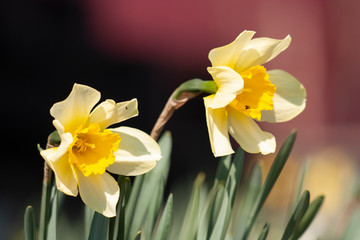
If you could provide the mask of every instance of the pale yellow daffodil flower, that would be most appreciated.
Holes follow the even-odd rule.
[[[305,108],[306,96],[306,90],[298,80],[290,74],[282,70],[267,70],[263,65],[274,58],[288,47],[292,38],[288,36],[281,40],[266,38],[253,38],[255,31],[244,31],[231,44],[210,50],[209,57],[213,67],[208,67],[208,71],[212,76],[218,88],[215,94],[208,96],[204,98],[208,130],[212,150],[215,156],[224,156],[234,152],[229,141],[229,133],[239,144],[244,150],[250,153],[259,153],[266,154],[273,153],[276,149],[275,137],[269,132],[262,131],[255,121],[282,122],[290,120],[302,112]]]
[[[100,93],[96,90],[85,85],[75,84],[70,94],[64,101],[54,104],[50,110],[51,115],[55,118],[53,122],[61,138],[60,146],[41,151],[42,156],[55,174],[57,189],[68,195],[75,196],[79,193],[84,203],[91,208],[107,217],[112,217],[116,215],[116,207],[119,197],[119,187],[116,181],[107,171],[121,175],[131,176],[143,174],[151,170],[161,158],[161,152],[157,143],[147,134],[139,130],[128,127],[120,127],[109,129],[107,127],[138,115],[137,103],[136,99],[116,104],[113,100],[106,100],[93,108],[100,99]]]

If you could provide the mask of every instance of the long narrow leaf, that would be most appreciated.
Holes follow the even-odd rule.
[[[292,237],[290,238],[294,240],[299,238],[306,230],[312,222],[319,210],[323,202],[324,198],[324,196],[320,196],[311,202],[305,214],[296,228],[294,233]]]
[[[125,217],[124,210],[124,205],[125,199],[129,196],[126,196],[127,186],[125,185],[130,184],[130,180],[129,177],[121,176],[119,176],[117,181],[120,189],[120,195],[119,200],[117,204],[116,215],[116,217],[111,218],[109,224],[109,240],[125,239],[124,238],[124,228],[123,223],[124,225],[124,220],[123,218]]]
[[[91,225],[90,232],[88,240],[106,240],[107,238],[108,232],[109,218],[108,218],[97,212],[95,212]]]
[[[297,226],[301,220],[305,213],[308,208],[309,204],[310,195],[309,191],[305,190],[300,199],[286,227],[282,237],[281,239],[284,240],[286,240],[290,238]]]
[[[147,173],[141,176],[137,176],[135,179],[134,186],[129,199],[128,206],[126,209],[125,220],[125,227],[126,235],[125,239],[130,239],[134,238],[139,230],[141,230],[146,218],[147,214],[149,210],[149,206],[153,203],[155,207],[155,216],[157,216],[159,210],[161,205],[164,186],[167,180],[170,164],[170,159],[172,142],[170,133],[166,132],[159,140],[159,145],[161,149],[162,154],[162,158],[157,164],[154,169]],[[158,193],[158,198],[155,203],[153,201],[153,197],[154,193]]]
[[[210,190],[203,207],[201,209],[201,214],[199,219],[197,223],[198,227],[196,237],[196,239],[200,240],[204,239],[208,239],[210,234],[211,234],[212,228],[211,218],[211,214],[213,211],[214,203],[216,196],[224,193],[225,189],[223,182],[220,182]],[[181,240],[186,238],[180,238]],[[192,239],[194,238],[190,238],[188,239]]]
[[[87,240],[89,238],[91,226],[95,211],[89,207],[88,206],[84,204],[84,222],[85,240]]]
[[[226,183],[226,189],[230,203],[231,208],[233,206],[236,192],[240,179],[242,171],[243,165],[244,155],[244,151],[239,147],[234,157],[234,159],[230,169],[228,177]]]
[[[237,189],[239,184],[242,171],[243,167],[244,155],[244,151],[239,147],[234,157],[233,163],[231,165],[227,179],[225,187],[227,198],[226,204],[227,206],[226,210],[226,214],[224,218],[223,223],[221,223],[222,233],[220,239],[224,239],[229,226],[231,216]]]
[[[35,240],[36,238],[36,230],[35,217],[34,212],[32,206],[28,206],[26,209],[24,216],[24,240]]]
[[[183,240],[188,239],[190,240],[195,238],[196,232],[198,224],[198,220],[201,206],[200,207],[201,200],[200,202],[201,191],[202,185],[205,179],[205,175],[203,173],[199,173],[194,183],[188,206],[187,207],[181,229],[179,233],[178,239]]]
[[[296,131],[293,131],[287,139],[282,146],[273,163],[266,178],[265,182],[260,192],[252,210],[247,223],[244,234],[242,239],[247,239],[258,214],[268,196],[285,164],[294,144],[296,136]]]
[[[153,232],[160,208],[160,204],[162,203],[165,184],[163,179],[162,178],[158,178],[158,183],[155,184],[157,185],[154,189],[153,196],[148,206],[147,212],[142,229],[142,236],[146,239],[150,239],[151,235],[152,236]]]
[[[172,194],[170,194],[167,201],[160,219],[159,222],[158,226],[154,235],[152,239],[155,240],[163,240],[167,239],[167,237],[170,231],[171,221],[172,216],[173,198]]]
[[[229,207],[230,202],[227,193],[226,193],[224,194],[223,195],[223,199],[219,213],[217,217],[217,220],[211,232],[210,239],[211,240],[218,240],[223,239],[222,237],[223,233],[227,228],[226,221],[226,217]]]
[[[234,239],[241,239],[245,230],[245,225],[248,219],[250,212],[254,205],[256,199],[260,191],[262,183],[262,169],[260,164],[256,163],[253,167],[248,178],[246,183],[245,190],[242,192],[239,206],[237,210],[234,214],[235,217],[233,226],[232,228],[234,232]]]
[[[125,211],[130,193],[131,189],[131,183],[130,178],[126,177],[125,177],[124,181],[121,182],[121,184],[120,188],[122,188],[121,192],[123,193],[123,196],[121,200],[121,205],[119,205],[119,210],[116,217],[117,218],[114,230],[115,234],[113,239],[116,240],[124,240],[125,238]]]
[[[265,225],[264,225],[260,234],[258,238],[258,240],[265,240],[268,234],[269,230],[269,223],[265,223]]]
[[[50,206],[51,208],[49,220],[47,228],[47,240],[56,240],[57,236],[57,225],[58,199],[58,192],[56,186],[56,184],[54,183],[51,191]]]
[[[41,203],[40,212],[39,232],[39,240],[46,240],[48,223],[49,219],[50,207],[51,184],[51,183],[50,179],[49,181],[44,180],[43,182],[42,189]]]
[[[221,158],[220,158],[216,173],[214,184],[214,186],[218,184],[221,181],[226,181],[230,169],[231,161],[231,155],[228,155]]]

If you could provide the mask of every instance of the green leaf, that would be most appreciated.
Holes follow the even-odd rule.
[[[141,234],[142,236],[141,231],[138,231],[135,236],[134,239],[135,240],[140,240],[141,238]]]
[[[51,208],[49,220],[47,228],[47,240],[56,240],[57,236],[57,222],[58,202],[58,193],[55,182],[52,187],[50,201],[50,206]]]
[[[41,204],[40,209],[40,213],[39,232],[39,240],[46,240],[48,224],[49,220],[50,212],[50,205],[51,185],[51,181],[47,181],[43,181],[42,189]]]
[[[24,240],[35,240],[36,238],[36,228],[34,211],[32,207],[33,206],[28,206],[25,211],[24,218]]]
[[[202,240],[203,239],[208,239],[210,234],[213,229],[213,223],[216,219],[214,216],[214,208],[215,204],[214,203],[217,196],[224,194],[225,189],[224,184],[224,182],[219,182],[219,184],[218,184],[211,189],[208,195],[203,207],[201,208],[201,212],[200,219],[196,222],[196,226],[198,226],[196,237],[196,239]],[[194,239],[192,238],[178,238],[181,239]],[[194,231],[196,234],[196,229]]]
[[[306,230],[312,222],[319,210],[323,202],[324,198],[324,196],[320,196],[311,202],[309,206],[297,227],[296,228],[294,233],[291,239],[298,239]]]
[[[226,233],[227,228],[226,221],[226,217],[229,207],[230,202],[229,201],[228,195],[225,191],[226,191],[225,189],[223,196],[221,204],[221,207],[218,214],[217,215],[216,221],[214,226],[212,230],[211,228],[211,233],[210,240],[215,240],[222,239],[224,238],[222,236],[224,231]]]
[[[149,212],[155,219],[158,214],[163,198],[163,193],[167,179],[170,165],[170,160],[172,141],[170,132],[165,132],[159,141],[159,144],[163,157],[157,164],[153,170],[141,176],[137,176],[134,182],[134,186],[131,193],[129,201],[126,208],[125,221],[125,225],[126,239],[132,239],[142,227],[146,219],[149,210],[153,212]],[[151,228],[152,230],[155,220],[147,224],[151,225],[147,229]],[[154,199],[154,193],[158,193],[155,201]]]
[[[223,204],[227,206],[225,215],[223,221],[218,223],[222,230],[222,231],[220,239],[224,239],[228,228],[231,216],[235,198],[236,193],[240,179],[243,167],[244,153],[244,151],[239,147],[234,157],[233,163],[231,165],[228,176],[226,182],[225,188],[225,192],[226,198],[224,195]],[[218,221],[219,220],[222,212],[220,210],[219,217]]]
[[[57,130],[56,130],[52,132],[49,137],[49,144],[53,146],[57,146],[60,145],[61,141],[61,138]]]
[[[126,203],[129,196],[131,186],[130,179],[129,177],[122,176],[118,176],[118,183],[120,190],[120,195],[117,207],[116,217],[114,217],[110,219],[109,228],[109,240],[123,240],[125,236],[124,235],[125,210]]]
[[[149,204],[143,226],[142,231],[142,236],[146,239],[150,239],[153,233],[153,231],[158,215],[163,198],[163,194],[165,186],[164,180],[162,178],[158,178],[157,188],[156,186],[154,189],[153,196]]]
[[[84,204],[84,223],[85,239],[87,239],[89,238],[91,226],[95,211],[89,207],[88,206]]]
[[[297,226],[303,217],[305,213],[308,208],[309,204],[310,195],[309,191],[305,190],[300,199],[285,229],[285,230],[281,239],[284,240],[286,240],[290,238]]]
[[[216,93],[217,89],[217,86],[215,82],[213,81],[204,81],[200,79],[191,79],[181,84],[178,88],[176,92],[173,97],[175,99],[176,99],[180,96],[182,92],[204,92],[212,94]]]
[[[286,162],[294,144],[296,136],[296,131],[293,131],[284,143],[278,153],[270,169],[263,186],[257,198],[246,225],[244,234],[242,239],[247,239],[258,214],[269,194]]]
[[[238,188],[238,184],[239,184],[243,166],[244,155],[244,151],[239,147],[239,148],[236,153],[227,178],[225,187],[227,192],[230,205],[231,209],[233,206],[235,197],[237,188]]]
[[[107,238],[108,232],[109,218],[108,218],[97,212],[95,212],[93,218],[91,225],[90,232],[88,240],[106,240]]]
[[[264,225],[260,234],[258,238],[258,240],[265,240],[268,234],[269,230],[269,223],[265,223],[265,225]]]
[[[220,159],[217,169],[215,178],[214,185],[215,186],[221,181],[226,181],[227,178],[229,173],[231,162],[231,155],[228,155],[221,158]]]
[[[190,239],[188,240],[194,239],[199,221],[198,219],[200,214],[201,202],[201,190],[203,183],[205,179],[205,174],[203,173],[199,173],[193,185],[192,191],[185,215],[183,221],[179,235],[178,239]]]
[[[243,234],[245,230],[245,225],[259,193],[261,188],[262,182],[262,168],[260,164],[256,162],[252,168],[248,179],[247,179],[244,191],[241,194],[241,198],[239,201],[239,206],[237,210],[234,214],[234,221],[233,231],[235,231],[234,235],[234,239],[242,239]]]
[[[159,222],[156,232],[152,239],[155,240],[163,240],[167,239],[167,237],[170,231],[171,221],[172,216],[173,198],[172,194],[170,194],[167,201],[160,219]]]

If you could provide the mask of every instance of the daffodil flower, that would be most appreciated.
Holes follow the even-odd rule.
[[[120,127],[109,129],[107,127],[138,115],[137,100],[133,99],[125,102],[116,103],[112,100],[106,100],[93,108],[100,99],[100,93],[96,90],[85,85],[75,84],[69,96],[63,101],[53,105],[50,112],[54,119],[53,123],[61,138],[60,146],[41,151],[41,155],[54,172],[58,189],[68,195],[75,196],[79,193],[84,203],[96,211],[107,217],[116,216],[116,207],[119,197],[119,187],[116,181],[108,172],[122,175],[131,176],[143,174],[152,169],[161,158],[161,153],[158,144],[147,134],[139,130],[128,127]]]
[[[290,74],[282,70],[267,70],[263,65],[274,58],[288,47],[292,38],[288,36],[281,40],[266,38],[252,38],[255,32],[251,31],[244,31],[231,44],[210,50],[209,57],[213,67],[208,67],[208,71],[212,76],[218,88],[216,93],[204,98],[209,136],[212,149],[215,156],[221,156],[230,154],[234,152],[229,141],[229,133],[239,144],[244,150],[250,153],[259,153],[266,154],[273,153],[276,148],[275,136],[268,132],[262,131],[255,121],[278,122],[288,121],[302,112],[305,107],[306,91],[302,84]]]

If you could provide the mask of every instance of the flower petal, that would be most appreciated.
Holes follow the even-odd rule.
[[[287,49],[290,44],[291,40],[290,34],[281,40],[269,38],[256,38],[251,40],[243,49],[241,53],[238,57],[237,61],[234,68],[237,72],[241,72],[251,67],[258,65],[262,65],[274,58],[283,51]]]
[[[149,171],[156,165],[156,161],[161,160],[161,152],[160,148],[156,142],[153,138],[147,134],[137,129],[128,127],[117,127],[119,128],[109,129],[114,133],[118,133],[121,138],[118,151],[114,153],[115,157],[115,162],[106,169],[113,173],[129,176],[133,176],[143,174]]]
[[[212,76],[218,87],[218,89],[212,102],[209,106],[214,109],[224,107],[233,101],[236,97],[236,95],[241,93],[244,85],[244,82],[241,76],[231,68],[224,66],[218,67],[208,67],[208,71]]]
[[[97,106],[90,114],[89,123],[95,123],[99,124],[99,125],[102,130],[113,124],[120,123],[118,122],[124,121],[130,118],[138,115],[138,104],[137,99],[133,99],[129,101],[118,103],[116,103],[112,100],[108,99]]]
[[[276,143],[275,138],[271,133],[263,131],[260,128],[255,122],[254,120],[247,116],[234,110],[235,109],[228,108],[229,118],[229,132],[245,151],[251,153],[257,153],[261,152],[263,155],[275,152],[276,147]]]
[[[74,132],[81,124],[85,124],[88,119],[91,110],[100,99],[100,93],[96,90],[90,87],[84,85],[78,84],[74,84],[73,88],[69,96],[63,101],[54,104],[50,110],[51,115],[60,122],[63,127],[64,125],[65,132]]]
[[[213,67],[220,66],[227,66],[233,69],[243,49],[249,42],[255,33],[254,31],[247,31],[245,30],[231,43],[225,46],[213,49],[209,52],[209,59],[211,62]]]
[[[234,153],[230,143],[228,132],[228,121],[226,112],[225,108],[221,108],[215,109],[210,108],[209,105],[211,105],[214,98],[214,94],[204,98],[204,101],[206,113],[206,119],[208,130],[210,141],[212,151],[215,157],[228,155]]]
[[[280,70],[272,70],[268,72],[270,81],[276,85],[276,91],[273,98],[273,110],[269,111],[262,111],[261,121],[276,122],[282,122],[290,120],[295,117],[303,111],[306,105],[306,91],[303,85],[294,77],[290,74],[284,71]]]
[[[65,134],[61,135],[62,140],[60,146],[56,148],[51,148],[40,152],[41,155],[54,172],[57,186],[58,189],[68,195],[75,196],[78,194],[77,186],[77,182],[72,168],[69,162],[68,149],[69,146],[72,142],[72,137],[70,133]]]
[[[102,214],[107,217],[112,217],[116,215],[116,205],[118,201],[119,197],[119,187],[117,183],[111,175],[106,172],[100,175],[96,175],[92,174],[86,178],[80,170],[76,170],[76,174],[79,185],[79,192],[82,199],[84,203],[94,210]]]

